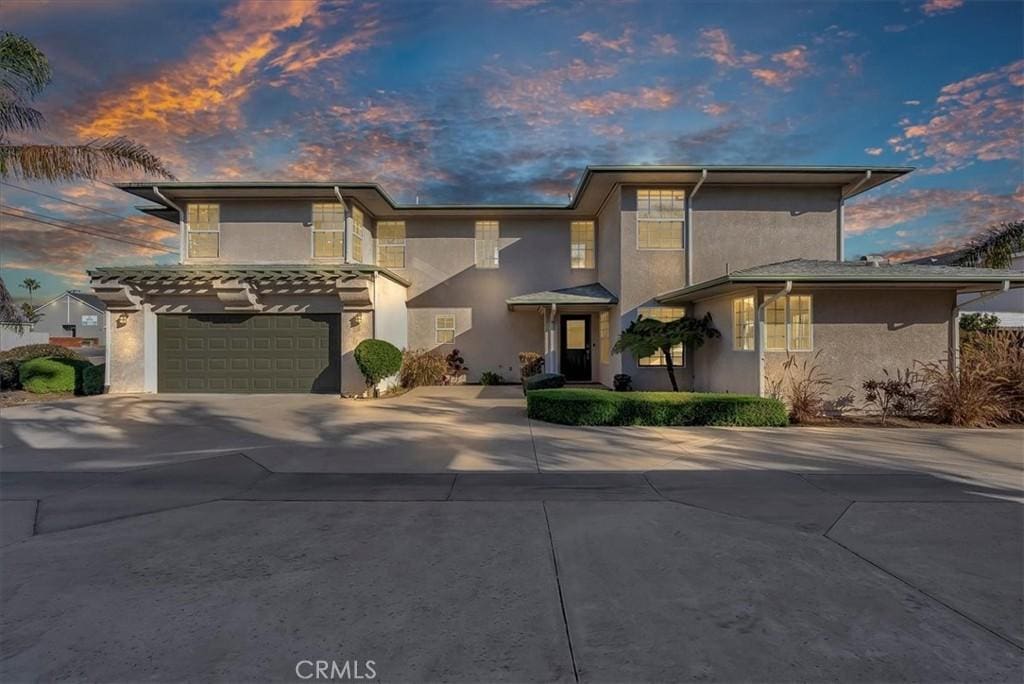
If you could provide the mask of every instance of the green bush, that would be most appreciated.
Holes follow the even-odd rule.
[[[565,379],[564,375],[557,373],[538,373],[523,380],[524,391],[547,389],[554,389],[564,387],[565,383]]]
[[[86,360],[71,348],[50,344],[33,344],[16,347],[6,351],[0,352],[0,361],[8,361],[21,362],[37,358],[60,358],[78,360]]]
[[[527,392],[527,411],[530,418],[568,425],[643,425],[658,426],[681,425],[739,426],[784,426],[788,424],[787,409],[780,400],[745,395],[678,392],[614,392],[606,390],[581,388],[577,389],[559,389],[535,390]]]
[[[402,351],[387,341],[374,339],[368,339],[359,343],[354,350],[354,358],[366,381],[367,387],[372,387],[376,390],[376,385],[383,380],[398,373],[402,365]]]
[[[80,383],[76,388],[76,394],[87,396],[101,394],[103,393],[105,378],[105,364],[98,365],[90,365],[83,368],[80,377]]]
[[[74,392],[82,386],[82,377],[86,368],[92,367],[88,361],[63,358],[35,358],[21,363],[19,367],[19,380],[24,389],[33,393],[51,393]]]
[[[20,389],[18,362],[10,360],[0,361],[0,390],[13,390]]]
[[[545,359],[542,355],[536,352],[519,352],[518,357],[520,368],[520,379],[524,380],[544,372]]]
[[[503,383],[504,379],[499,373],[492,371],[484,371],[480,377],[480,385],[499,385]]]

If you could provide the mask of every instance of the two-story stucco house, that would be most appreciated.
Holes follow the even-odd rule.
[[[612,383],[614,374],[629,373],[637,389],[665,389],[669,382],[660,358],[637,358],[610,353],[619,332],[638,316],[711,315],[722,336],[695,350],[678,349],[676,363],[681,387],[756,394],[787,354],[814,354],[839,389],[890,370],[945,357],[956,334],[957,294],[990,292],[1024,284],[1020,272],[843,261],[843,202],[911,171],[905,168],[632,166],[588,168],[567,205],[401,205],[376,184],[317,182],[129,183],[119,187],[150,202],[140,210],[179,225],[180,264],[91,269],[91,285],[108,306],[108,382],[111,392],[359,392],[364,386],[351,354],[360,340],[379,337],[405,349],[461,349],[474,381],[482,371],[497,370],[513,380],[519,351],[542,352],[548,369],[563,372],[570,381]]]

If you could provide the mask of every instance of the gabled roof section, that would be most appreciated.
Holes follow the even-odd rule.
[[[790,281],[797,283],[869,285],[875,284],[892,285],[939,285],[977,287],[1009,281],[1011,287],[1024,287],[1024,273],[1012,270],[901,263],[893,264],[869,261],[845,262],[818,260],[794,259],[739,270],[720,277],[659,295],[656,300],[663,303],[683,302],[695,298],[702,298],[743,285],[775,284]]]
[[[524,294],[509,298],[505,301],[510,308],[518,306],[569,305],[612,305],[618,302],[617,297],[599,283],[595,282],[590,284]]]
[[[106,312],[106,307],[102,300],[92,294],[69,290],[34,308],[34,310],[38,311],[52,303],[66,297],[71,297],[86,305],[100,313]]]
[[[335,181],[288,182],[280,181],[138,182],[117,184],[120,189],[153,203],[139,208],[143,212],[177,222],[176,211],[154,191],[154,186],[172,202],[201,201],[205,199],[251,198],[332,199],[336,187],[344,196],[353,198],[377,217],[399,217],[405,215],[456,215],[469,213],[485,217],[489,214],[564,215],[594,216],[610,191],[618,184],[642,184],[646,183],[692,185],[704,178],[705,186],[724,185],[798,185],[835,187],[849,198],[914,171],[910,167],[810,166],[619,165],[586,167],[568,203],[424,204],[405,204],[396,202],[378,183]]]

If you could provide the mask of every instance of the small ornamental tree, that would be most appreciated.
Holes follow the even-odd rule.
[[[679,391],[674,372],[674,365],[671,351],[673,347],[681,344],[686,348],[699,348],[707,339],[721,337],[720,332],[712,326],[712,316],[708,313],[702,318],[684,316],[678,319],[663,322],[653,318],[640,317],[634,321],[621,333],[612,350],[615,353],[629,352],[637,359],[661,352],[665,359],[665,364],[673,391]]]
[[[402,353],[397,347],[383,340],[367,339],[359,343],[354,350],[354,357],[359,368],[365,379],[368,390],[372,388],[373,396],[378,396],[378,384],[383,380],[398,373],[402,365]]]

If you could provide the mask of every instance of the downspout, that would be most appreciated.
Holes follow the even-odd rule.
[[[837,241],[837,261],[841,262],[845,260],[844,236],[844,216],[845,200],[866,183],[872,176],[872,170],[867,170],[863,178],[858,181],[850,188],[841,190],[838,212]]]
[[[552,368],[547,372],[552,372],[556,373],[560,371],[559,367],[560,363],[555,321],[557,313],[557,303],[552,303],[550,314],[550,323],[549,327],[551,338],[551,364]]]
[[[959,369],[960,361],[960,349],[959,318],[962,307],[970,305],[972,306],[983,301],[1005,293],[1010,290],[1010,281],[1007,279],[1002,282],[1001,288],[995,290],[989,291],[973,299],[962,304],[956,304],[952,307],[949,328],[949,355],[950,369],[955,372]]]
[[[693,266],[693,244],[692,240],[693,234],[693,214],[692,201],[695,196],[705,181],[708,175],[707,169],[702,169],[700,178],[691,191],[686,206],[685,238],[684,242],[684,246],[686,250],[686,262],[685,285],[689,286],[693,284],[693,278],[692,274]]]
[[[185,213],[182,208],[170,200],[159,190],[158,185],[151,188],[156,196],[167,205],[176,210],[179,214],[179,263],[183,263],[186,255],[185,226]]]
[[[792,281],[786,281],[784,288],[764,300],[756,309],[755,325],[756,329],[755,341],[756,351],[758,358],[758,396],[763,398],[765,381],[764,372],[765,368],[765,344],[764,313],[768,305],[780,298],[786,296],[791,292],[793,283]]]
[[[343,362],[345,351],[344,344],[345,306],[343,301],[340,306],[341,310],[339,317],[340,326],[339,333],[339,366],[338,370],[339,374],[339,394],[344,397],[344,377]],[[345,204],[338,186],[333,186],[333,190],[339,202],[343,207],[343,214],[345,218],[344,246],[345,250],[345,262],[349,262],[348,256],[350,248],[350,243],[349,218],[345,209]],[[373,303],[375,309],[375,291]]]
[[[346,204],[341,194],[338,186],[333,186],[333,191],[339,202],[343,207],[345,219],[344,244],[345,254],[345,263],[352,263],[351,254],[352,233],[351,228],[351,217]]]

